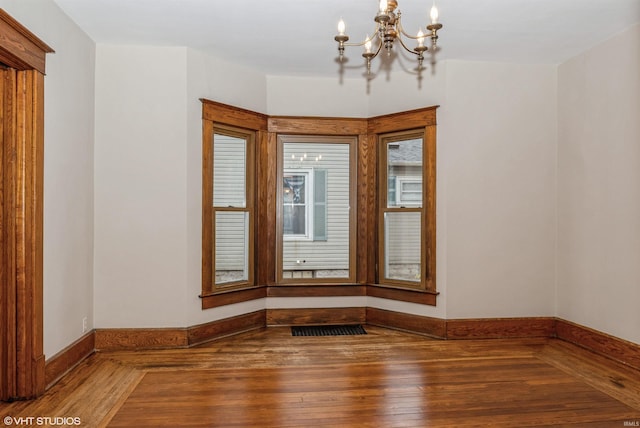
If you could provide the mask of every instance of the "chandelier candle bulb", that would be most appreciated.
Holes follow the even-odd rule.
[[[367,34],[365,45],[365,52],[367,53],[371,53],[371,47],[372,45],[371,40]]]
[[[417,36],[417,40],[419,48],[424,46],[424,35],[422,31],[423,30],[419,30]]]
[[[438,10],[434,1],[434,3],[430,11],[431,24],[437,24],[437,23],[439,16]]]
[[[340,19],[339,23],[338,24],[338,31],[339,35],[344,36],[346,28],[345,23],[343,19]]]

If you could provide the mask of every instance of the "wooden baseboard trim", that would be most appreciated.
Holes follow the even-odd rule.
[[[559,318],[556,322],[556,337],[579,346],[606,357],[629,366],[640,371],[640,344],[636,344],[598,331],[593,329],[576,324]]]
[[[223,337],[266,326],[266,310],[261,310],[250,313],[223,319],[186,328],[148,328],[138,329],[134,328],[118,329],[97,329],[95,333],[95,345],[96,351],[106,351],[152,349],[166,349],[185,348]]]
[[[528,338],[558,338],[589,350],[595,353],[631,367],[640,371],[640,345],[564,320],[553,317],[496,318],[476,319],[453,319],[447,320],[384,310],[368,307],[365,323],[439,338],[454,340],[477,339]]]
[[[187,329],[183,328],[117,328],[113,329],[97,329],[95,343],[96,347],[96,351],[111,351],[141,349],[161,349],[184,348],[188,346]]]
[[[446,339],[489,339],[512,338],[551,337],[555,336],[555,318],[551,317],[527,317],[525,318],[500,318],[478,319],[454,319],[446,320]]]
[[[266,323],[266,309],[254,312],[199,325],[187,328],[188,345],[192,346],[204,343],[213,340],[243,332],[265,327]]]
[[[338,324],[362,324],[366,322],[366,308],[362,307],[350,307],[346,308],[320,308],[298,309],[267,309],[266,322],[268,326],[307,325]]]
[[[535,338],[544,337],[561,339],[636,369],[640,371],[640,345],[564,320],[552,317],[461,319],[448,320],[385,310],[371,307],[350,307],[344,308],[268,309],[185,328],[135,329],[97,329],[85,335],[45,362],[45,380],[48,389],[77,365],[96,351],[185,348],[235,334],[268,326],[335,324],[369,324],[444,339],[457,340],[474,339],[521,338]]]
[[[445,338],[446,330],[446,321],[442,319],[415,315],[367,307],[366,316],[368,324],[425,335],[440,339]]]
[[[45,384],[47,388],[54,384],[66,374],[88,357],[95,352],[95,332],[91,331],[83,336],[49,359],[45,363]]]

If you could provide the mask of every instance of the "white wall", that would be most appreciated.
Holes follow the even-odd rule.
[[[187,297],[187,241],[186,237],[187,221],[186,211],[187,175],[186,144],[187,139],[186,48],[175,48],[97,45],[96,64],[95,212],[95,254],[94,295],[95,323],[97,327],[167,327],[184,326],[186,322],[184,307]]]
[[[267,110],[265,76],[187,48],[101,45],[97,47],[96,73],[95,234],[95,326],[99,328],[185,327],[264,309],[263,300],[202,311],[199,296],[201,292],[201,262],[202,110],[200,98],[205,98],[260,112]]]
[[[424,70],[421,81],[413,75],[400,72],[389,76],[381,74],[369,82],[364,77],[356,79],[291,77],[285,76],[267,76],[267,114],[272,115],[342,117],[365,118],[437,105],[441,102],[444,96],[446,62],[443,61],[434,68]]]
[[[44,177],[44,353],[49,358],[83,335],[82,318],[87,317],[88,329],[92,329],[93,311],[93,191],[94,71],[95,45],[51,0],[0,0],[0,6],[55,50],[54,54],[47,55],[45,86],[45,154]]]
[[[555,256],[556,227],[555,214],[556,170],[556,66],[528,65],[452,61],[447,64],[446,96],[439,114],[439,143],[446,151],[438,153],[438,166],[447,183],[446,195],[438,195],[437,204],[446,204],[446,228],[447,318],[545,316],[554,316]]]
[[[640,222],[640,25],[630,29],[559,66],[559,79],[558,210],[559,235],[558,258],[558,316],[565,319],[635,342],[640,343]]]
[[[366,85],[364,80],[345,79],[342,83],[337,79],[272,76],[267,76],[267,114],[275,116],[312,116],[335,117],[350,117],[361,118],[368,117],[368,105],[366,95]]]

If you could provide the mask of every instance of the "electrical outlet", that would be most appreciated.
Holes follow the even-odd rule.
[[[87,332],[88,328],[88,322],[87,317],[84,317],[82,320],[82,331],[83,333]]]

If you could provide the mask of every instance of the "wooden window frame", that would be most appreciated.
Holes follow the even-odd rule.
[[[201,299],[203,309],[264,297],[265,292],[257,292],[255,252],[258,246],[255,239],[257,226],[255,205],[257,189],[256,179],[257,161],[257,148],[266,135],[266,119],[264,115],[224,104],[202,99],[202,117],[203,121],[202,140],[202,283]],[[215,286],[215,212],[249,212],[249,221],[248,276],[247,280],[223,284]],[[214,172],[213,153],[214,135],[217,131],[226,135],[243,138],[246,142],[245,199],[246,198],[245,208],[213,207],[213,182]]]
[[[210,174],[211,180],[207,187],[203,187],[205,191],[203,198],[208,200],[203,200],[203,206],[206,207],[203,217],[209,224],[211,228],[210,252],[211,256],[211,282],[207,285],[211,287],[206,294],[215,294],[255,286],[254,273],[255,259],[254,261],[255,221],[255,132],[224,125],[214,124],[210,141],[204,152],[211,162]],[[216,265],[216,229],[215,225],[217,213],[244,213],[248,215],[248,239],[246,251],[247,279],[219,284],[215,283]],[[215,174],[214,167],[215,161],[214,156],[215,136],[219,134],[242,139],[245,143],[245,174],[244,189],[245,199],[244,206],[216,206],[214,202],[215,196],[214,178]],[[203,295],[205,292],[203,283]]]
[[[203,135],[208,135],[214,122],[256,131],[255,287],[202,296],[202,309],[222,306],[271,296],[278,297],[368,296],[435,306],[438,293],[436,287],[436,116],[437,106],[363,119],[355,118],[270,116],[203,99]],[[305,284],[299,283],[282,284],[277,281],[277,242],[278,208],[276,191],[278,184],[278,135],[317,136],[350,136],[356,139],[356,153],[357,173],[355,181],[357,202],[355,236],[355,281],[324,284],[320,283]],[[426,247],[424,289],[408,289],[378,282],[378,203],[379,135],[424,128],[423,155],[423,191],[427,193],[423,201],[426,221],[422,235]],[[203,250],[203,280],[205,275],[206,254]],[[203,242],[207,239],[203,226]],[[207,173],[205,164],[203,174]]]
[[[368,123],[369,145],[374,146],[378,160],[377,165],[376,188],[377,204],[375,208],[377,229],[376,234],[375,278],[373,283],[369,283],[367,295],[377,297],[423,304],[435,306],[438,293],[436,289],[436,131],[436,110],[438,106],[370,118]],[[423,191],[421,231],[422,236],[421,249],[421,283],[416,287],[401,281],[389,281],[382,278],[380,267],[384,261],[383,234],[383,216],[387,202],[386,192],[386,156],[382,156],[384,136],[404,134],[410,135],[423,134]]]
[[[393,278],[387,278],[387,273],[385,269],[386,249],[386,226],[385,217],[387,213],[420,213],[420,231],[425,230],[427,217],[425,213],[424,204],[404,206],[389,206],[388,199],[388,148],[390,144],[401,141],[415,139],[421,139],[422,148],[424,149],[425,134],[424,129],[417,129],[378,135],[378,154],[379,161],[378,172],[378,247],[378,284],[394,287],[422,291],[426,290],[426,282],[422,280],[426,275],[427,248],[425,240],[421,238],[420,247],[420,281],[411,281]],[[425,201],[427,196],[427,186],[422,186],[422,200]],[[426,153],[422,149],[422,164],[424,165]],[[421,178],[424,184],[424,169]],[[395,199],[398,200],[398,194]]]

